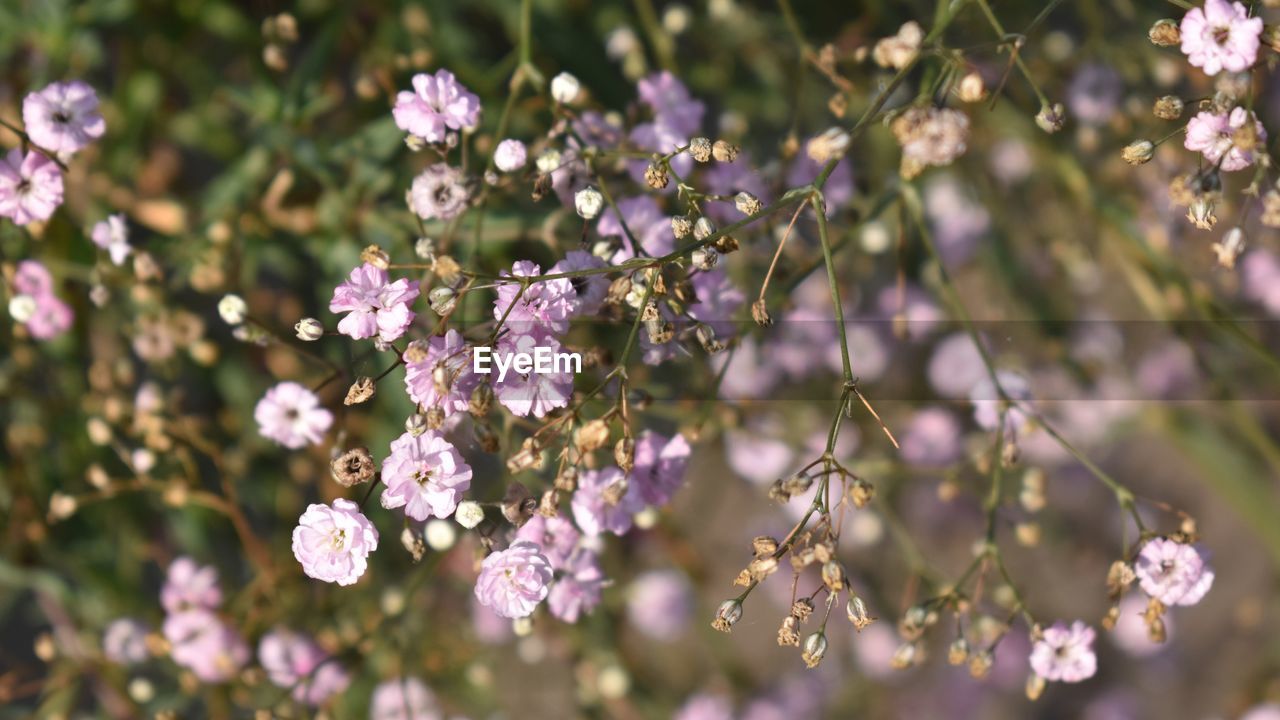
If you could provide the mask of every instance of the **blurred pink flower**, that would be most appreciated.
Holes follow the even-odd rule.
[[[414,341],[426,345],[426,356],[424,360],[406,363],[405,383],[408,396],[417,404],[426,409],[439,407],[447,417],[456,412],[467,412],[470,396],[480,380],[473,372],[471,352],[461,334],[456,329],[451,329],[442,337],[433,335],[428,341]],[[442,368],[442,382],[437,383],[436,368]]]
[[[515,536],[516,540],[531,542],[539,546],[555,570],[566,568],[582,536],[572,522],[562,515],[549,518],[537,513],[517,530]]]
[[[390,283],[387,271],[366,263],[350,272],[348,280],[336,287],[329,306],[331,312],[349,312],[338,324],[338,331],[354,339],[363,339],[375,336],[386,342],[390,342],[402,336],[412,322],[414,315],[408,306],[419,294],[419,288],[406,277]]]
[[[259,640],[258,657],[271,682],[278,687],[290,689],[292,697],[298,702],[313,706],[320,706],[332,695],[343,692],[351,682],[349,674],[310,638],[287,630],[274,630]]]
[[[500,142],[495,150],[493,158],[495,167],[503,172],[513,172],[523,167],[527,161],[527,151],[523,142],[513,139],[505,139]]]
[[[909,463],[925,466],[943,466],[955,461],[961,453],[961,425],[952,413],[941,407],[929,407],[921,410],[913,416],[902,436],[901,443],[901,453],[904,460]]]
[[[333,421],[332,413],[320,405],[319,398],[302,384],[286,380],[272,387],[256,405],[254,415],[261,435],[291,449],[298,449],[307,445],[320,443]]]
[[[189,670],[201,681],[211,683],[221,683],[232,679],[249,660],[250,650],[239,632],[226,623],[211,611],[203,608],[192,608],[173,613],[167,616],[163,624],[163,635],[170,645],[170,656],[176,664]]]
[[[381,495],[381,503],[384,508],[403,508],[407,517],[423,522],[431,517],[446,518],[452,514],[471,483],[472,470],[453,445],[436,432],[428,431],[417,436],[407,432],[392,442],[390,455],[382,462],[382,477],[385,487]]]
[[[23,100],[23,121],[32,142],[41,148],[56,153],[75,153],[103,135],[107,127],[99,109],[99,100],[93,88],[80,80],[65,83],[53,83],[38,92],[29,93]]]
[[[1139,554],[1134,569],[1143,591],[1168,606],[1197,604],[1207,593],[1214,581],[1214,572],[1208,565],[1205,556],[1194,546],[1177,542],[1166,538],[1155,538],[1145,544]]]
[[[598,470],[583,471],[579,477],[578,488],[574,493],[571,503],[574,520],[583,533],[589,536],[596,536],[608,531],[621,536],[632,528],[633,515],[643,509],[644,505],[636,483],[628,481],[622,470],[614,465]],[[621,497],[612,503],[606,495],[609,490],[621,483],[626,485]]]
[[[50,340],[69,330],[74,320],[74,314],[70,306],[51,293],[35,297],[35,312],[25,321],[25,326],[33,338],[40,340]]]
[[[1248,253],[1243,259],[1240,270],[1242,294],[1248,299],[1261,305],[1267,313],[1275,317],[1280,317],[1280,260],[1275,253],[1264,248],[1259,248]]]
[[[632,627],[645,635],[658,640],[670,642],[680,637],[688,627],[693,603],[692,592],[686,575],[676,570],[658,570],[641,573],[632,582],[627,591],[627,617]]]
[[[444,716],[437,704],[434,694],[420,679],[411,677],[392,679],[379,684],[373,692],[369,716],[370,720],[443,720]]]
[[[62,175],[56,163],[42,153],[33,150],[25,153],[15,147],[0,163],[0,216],[9,217],[16,225],[25,225],[34,221],[47,220],[62,202],[64,189]]]
[[[638,256],[631,240],[638,242],[645,253],[651,256],[665,255],[675,249],[675,240],[670,223],[670,216],[666,215],[656,199],[648,195],[622,198],[616,202],[618,213],[610,206],[602,212],[595,228],[601,237],[614,237],[619,239],[620,246],[609,261],[616,264]]]
[[[366,572],[368,554],[377,549],[378,532],[361,512],[355,502],[341,498],[334,500],[333,505],[311,504],[301,516],[292,536],[292,550],[307,576],[312,578],[345,586],[353,584]]]
[[[537,605],[547,597],[554,573],[549,561],[537,545],[526,541],[517,541],[505,550],[494,552],[483,560],[474,593],[481,603],[502,617],[511,618],[525,617],[532,614]]]
[[[431,143],[443,142],[448,131],[474,128],[479,123],[480,105],[479,98],[459,83],[451,72],[442,69],[433,74],[418,73],[412,79],[413,91],[398,92],[392,113],[398,127]]]
[[[731,700],[723,695],[704,692],[692,696],[685,701],[672,717],[672,720],[733,720],[733,710]]]
[[[1008,432],[1019,434],[1030,419],[1025,409],[1020,406],[1031,399],[1030,385],[1024,375],[1011,371],[1001,370],[996,372],[996,379],[1004,393],[1017,404],[1008,404],[1003,428]],[[1000,420],[1001,408],[1005,403],[989,375],[984,375],[970,392],[970,400],[973,404],[975,421],[983,430],[994,431],[1001,426]]]
[[[1152,641],[1143,616],[1147,608],[1147,601],[1140,596],[1131,594],[1123,599],[1119,605],[1119,614],[1112,635],[1115,644],[1127,653],[1137,657],[1144,657],[1152,655],[1168,647],[1168,642],[1173,636],[1173,618],[1171,613],[1166,613],[1163,618],[1167,642],[1159,643]]]
[[[695,274],[691,281],[697,300],[687,308],[688,316],[711,327],[716,338],[723,341],[732,338],[743,323],[734,317],[745,301],[745,293],[730,280],[727,272],[721,267]]]
[[[552,585],[547,599],[549,608],[553,616],[565,622],[575,623],[582,614],[590,612],[600,601],[605,578],[595,553],[585,548],[578,548],[571,555],[563,567],[557,569],[555,581]]]
[[[1033,671],[1045,680],[1073,683],[1086,680],[1096,673],[1097,659],[1092,647],[1096,632],[1082,621],[1076,621],[1069,627],[1060,621],[1043,631],[1043,637],[1034,643],[1029,660]]]
[[[704,103],[692,98],[686,86],[674,75],[667,70],[648,75],[637,83],[638,94],[643,102],[650,107],[657,122],[670,127],[673,131],[687,136],[697,132],[705,112]]]
[[[1254,150],[1237,147],[1233,138],[1234,133],[1249,123],[1253,123],[1260,143],[1264,144],[1267,136],[1265,129],[1252,112],[1242,107],[1236,107],[1229,113],[1199,112],[1188,121],[1184,146],[1189,150],[1200,152],[1209,163],[1220,163],[1221,170],[1229,172],[1240,170],[1252,165],[1255,159]]]
[[[641,499],[648,505],[659,506],[667,504],[678,489],[684,484],[685,473],[691,452],[691,448],[683,436],[677,433],[671,439],[649,430],[644,430],[636,442],[634,465],[631,475],[631,482],[636,486]]]
[[[415,177],[407,197],[409,208],[424,220],[438,219],[443,220],[453,219],[466,209],[470,196],[465,177],[461,170],[442,162],[428,166]]]
[[[1263,20],[1257,17],[1250,18],[1244,4],[1225,0],[1206,0],[1204,7],[1190,9],[1181,21],[1181,49],[1191,65],[1202,68],[1205,73],[1212,76],[1224,69],[1230,72],[1243,72],[1255,63],[1260,46],[1260,35],[1263,29]]]
[[[222,594],[218,584],[218,572],[213,566],[199,566],[193,558],[183,556],[176,559],[168,566],[165,582],[161,590],[161,603],[167,612],[172,613],[191,608],[215,609],[222,603]]]
[[[98,247],[107,251],[114,265],[122,265],[132,250],[128,240],[128,231],[124,216],[120,214],[113,214],[94,225],[91,231],[92,242]]]
[[[142,623],[132,618],[121,618],[111,622],[105,630],[103,640],[103,654],[111,662],[125,666],[141,663],[147,659],[148,655],[145,638],[150,629]]]

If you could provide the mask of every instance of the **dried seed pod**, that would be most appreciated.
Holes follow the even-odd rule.
[[[740,151],[737,146],[724,140],[717,140],[712,147],[712,156],[718,162],[731,163],[735,161]]]
[[[331,476],[336,482],[345,487],[349,487],[366,482],[372,478],[375,472],[375,462],[368,449],[364,447],[359,447],[348,450],[331,461]]]
[[[713,147],[712,143],[708,138],[702,137],[696,137],[690,140],[688,152],[696,161],[704,163],[711,160],[713,152]]]
[[[614,448],[614,455],[615,463],[622,469],[624,473],[628,473],[634,468],[635,448],[635,440],[628,436],[618,440]]]
[[[370,377],[364,376],[357,379],[350,387],[344,399],[344,404],[348,406],[358,404],[365,402],[374,396],[376,389],[374,382]]]
[[[361,261],[382,270],[386,270],[390,264],[390,260],[389,255],[376,244],[372,244],[364,248],[361,254]]]

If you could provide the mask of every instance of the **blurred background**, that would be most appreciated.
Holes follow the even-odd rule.
[[[332,321],[326,301],[371,243],[409,262],[419,230],[401,198],[425,158],[409,153],[388,109],[414,73],[446,68],[482,99],[483,117],[470,151],[487,158],[519,57],[520,2],[223,2],[219,0],[3,0],[0,9],[0,118],[20,125],[22,96],[55,80],[84,79],[102,97],[108,135],[69,165],[66,206],[36,229],[0,222],[0,263],[39,258],[77,314],[71,333],[36,343],[11,322],[0,332],[0,717],[253,717],[312,717],[259,677],[204,687],[161,656],[127,669],[101,660],[102,629],[121,616],[158,628],[164,568],[181,554],[218,568],[228,611],[251,642],[281,623],[312,634],[352,671],[352,686],[320,714],[363,718],[377,683],[400,674],[423,678],[449,716],[670,718],[689,701],[687,718],[743,717],[1232,718],[1280,697],[1280,485],[1277,237],[1239,191],[1254,178],[1228,176],[1217,228],[1197,231],[1169,201],[1168,183],[1200,161],[1173,140],[1140,168],[1120,161],[1121,147],[1177,129],[1150,112],[1157,96],[1208,97],[1215,88],[1174,49],[1151,46],[1145,33],[1158,17],[1182,17],[1178,3],[1082,0],[1061,3],[1028,33],[1019,53],[1044,95],[1068,109],[1066,129],[1050,136],[1034,124],[1041,103],[976,5],[962,8],[935,52],[959,52],[997,94],[995,101],[964,106],[973,126],[965,156],[912,182],[951,279],[1000,365],[1025,374],[1040,408],[1079,449],[1135,491],[1151,526],[1172,533],[1181,521],[1160,502],[1193,515],[1217,578],[1203,603],[1171,612],[1167,644],[1150,644],[1136,604],[1122,604],[1119,628],[1098,634],[1099,674],[1081,685],[1052,684],[1037,703],[1024,698],[1030,643],[1019,625],[999,643],[991,676],[980,682],[945,662],[947,631],[930,638],[928,662],[893,671],[897,621],[924,581],[953,582],[984,535],[989,437],[974,423],[967,391],[985,372],[940,290],[940,273],[901,205],[881,201],[902,185],[893,135],[878,122],[857,141],[826,189],[859,386],[904,446],[897,452],[868,414],[858,412],[839,442],[839,458],[879,487],[877,503],[847,518],[840,556],[879,621],[863,632],[833,621],[829,657],[813,671],[774,639],[790,602],[789,572],[768,579],[730,636],[709,627],[759,534],[784,535],[800,514],[768,500],[768,485],[821,453],[841,368],[826,290],[812,217],[801,218],[775,278],[775,327],[757,329],[744,306],[730,316],[742,340],[720,383],[703,354],[632,374],[655,399],[643,412],[645,426],[697,439],[685,489],[641,530],[606,542],[604,603],[574,626],[540,615],[526,637],[473,604],[475,535],[415,562],[397,543],[399,518],[373,510],[383,541],[368,578],[348,589],[307,581],[290,555],[288,536],[304,506],[344,494],[328,477],[329,445],[288,453],[258,436],[251,414],[262,393],[278,380],[321,381],[335,364],[351,376],[380,373],[386,362],[334,337],[309,346],[318,356],[236,340],[215,309],[225,292],[243,295],[255,320],[284,334],[304,315]],[[692,181],[721,194],[748,188],[768,201],[817,172],[798,146],[832,125],[850,126],[893,75],[865,59],[867,49],[911,19],[932,26],[934,1],[822,3],[531,1],[530,61],[547,79],[564,70],[579,77],[593,107],[636,122],[638,79],[670,69],[707,108],[702,130],[744,148],[729,178],[703,168]],[[1022,437],[998,532],[1011,573],[1037,618],[1097,623],[1107,611],[1106,572],[1133,534],[1111,494],[1042,432]],[[521,187],[492,197],[478,242],[457,254],[462,265],[492,271],[524,258],[550,265],[585,232],[572,212]],[[413,407],[399,391],[347,409],[337,383],[323,394],[338,415],[336,445],[387,446]],[[740,233],[741,251],[725,260],[734,283],[753,300],[790,213]],[[113,267],[87,239],[88,228],[114,211],[127,215],[133,244],[155,267]],[[544,93],[527,92],[513,103],[506,134],[536,145],[553,119]],[[467,440],[476,498],[500,499],[507,470]],[[1272,138],[1280,134],[1280,95],[1259,71],[1254,106]],[[1033,25],[1041,4],[996,0],[989,4],[1011,34]],[[579,343],[620,350],[627,328],[605,321],[575,329]],[[1212,244],[1238,225],[1249,244],[1234,270],[1216,264]],[[925,66],[891,96],[890,108],[929,91]],[[843,87],[805,58],[830,43]],[[1044,509],[1017,502],[1018,487],[1044,484]],[[55,491],[79,499],[65,520],[50,514]],[[248,528],[231,523],[216,498],[235,504]],[[485,320],[487,304],[457,315],[460,324]],[[259,561],[280,570],[264,587]],[[0,129],[0,147],[16,147],[19,138]]]

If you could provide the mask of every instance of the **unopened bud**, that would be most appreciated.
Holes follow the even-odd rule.
[[[712,143],[708,138],[702,137],[696,137],[690,140],[688,152],[696,161],[704,163],[710,161],[712,156],[713,150]]]
[[[302,319],[294,326],[296,337],[300,340],[309,342],[319,340],[324,334],[324,328],[318,319],[308,317]]]
[[[1035,117],[1036,124],[1045,132],[1051,134],[1058,132],[1064,127],[1066,120],[1066,113],[1065,108],[1062,103],[1055,103],[1051,105],[1044,105]]]
[[[818,666],[825,655],[827,650],[828,644],[825,634],[819,631],[808,636],[805,640],[802,653],[802,658],[808,668],[812,669]]]
[[[738,211],[748,216],[755,215],[761,212],[763,208],[761,201],[754,195],[745,191],[741,191],[735,197],[735,206]]]
[[[449,314],[456,307],[457,293],[451,288],[443,285],[432,288],[428,295],[429,304],[433,312],[441,316]]]
[[[1150,161],[1154,154],[1155,146],[1151,141],[1145,140],[1139,140],[1131,143],[1124,148],[1122,152],[1122,157],[1125,162],[1134,165],[1139,165],[1144,164]]]
[[[238,325],[244,321],[248,310],[247,304],[243,298],[238,295],[232,294],[227,294],[221,298],[217,307],[220,317],[229,325]]]
[[[1169,47],[1181,44],[1181,35],[1179,26],[1177,21],[1168,18],[1156,21],[1149,30],[1148,35],[1150,41],[1154,44],[1161,47]]]
[[[712,623],[712,627],[717,630],[723,632],[730,632],[733,626],[741,619],[743,612],[742,603],[736,599],[730,599],[721,603],[716,612],[715,618]]]
[[[722,162],[731,163],[735,161],[740,151],[737,146],[724,140],[717,140],[712,147],[712,156],[718,162]]]

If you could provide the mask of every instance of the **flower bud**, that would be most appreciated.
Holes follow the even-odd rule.
[[[1036,701],[1041,695],[1045,689],[1046,683],[1044,678],[1032,672],[1028,677],[1025,688],[1026,697],[1031,701]]]
[[[1179,25],[1175,20],[1165,18],[1155,22],[1149,30],[1148,35],[1149,39],[1154,45],[1162,47],[1169,47],[1181,44],[1181,37]]]
[[[719,258],[719,254],[714,248],[708,247],[699,247],[691,252],[690,260],[693,266],[701,270],[706,271],[715,267]]]
[[[294,327],[296,337],[300,340],[309,342],[319,340],[324,334],[324,328],[318,319],[308,317],[300,320]]]
[[[718,162],[722,162],[731,163],[735,161],[740,151],[737,146],[724,140],[717,140],[712,147],[712,156]]]
[[[443,316],[450,313],[456,305],[457,295],[453,289],[443,285],[432,288],[428,295],[429,304],[433,312],[438,315]]]
[[[376,391],[376,386],[372,378],[365,376],[361,376],[350,387],[344,399],[344,405],[348,406],[363,403],[372,398]]]
[[[418,258],[429,262],[435,260],[436,243],[432,238],[424,237],[420,237],[415,241],[414,252]]]
[[[744,191],[740,191],[735,197],[735,206],[738,211],[748,216],[755,215],[761,212],[763,208],[761,201],[754,194]]]
[[[598,216],[603,206],[604,200],[602,195],[596,188],[588,187],[577,192],[574,197],[575,203],[575,209],[578,215],[587,220],[592,220]]]
[[[950,665],[957,666],[965,663],[968,658],[969,652],[969,646],[965,638],[961,637],[953,641],[949,647],[948,652],[947,660]]]
[[[1036,123],[1045,133],[1052,134],[1058,132],[1064,127],[1066,120],[1066,113],[1065,108],[1062,103],[1055,103],[1051,105],[1044,105],[1034,118]]]
[[[714,223],[708,218],[704,216],[698,219],[694,225],[693,232],[695,239],[700,241],[705,239],[714,233],[716,229]]]
[[[721,603],[716,612],[715,618],[712,623],[712,627],[717,630],[723,632],[730,632],[733,625],[737,623],[741,618],[743,614],[742,603],[736,599],[730,599]]]
[[[847,617],[858,632],[871,625],[875,618],[869,616],[865,603],[859,596],[851,594],[846,606]]]
[[[345,487],[349,487],[366,482],[372,478],[375,472],[375,463],[368,449],[363,447],[358,447],[349,450],[333,459],[331,463],[331,476],[336,482]]]
[[[372,265],[377,268],[383,270],[389,269],[390,261],[390,257],[381,247],[376,244],[371,244],[363,249],[361,255],[362,262]]]
[[[1154,153],[1155,147],[1153,143],[1147,140],[1138,140],[1131,143],[1124,148],[1122,152],[1122,157],[1125,162],[1131,165],[1140,165],[1149,162],[1152,158]]]
[[[1193,199],[1188,209],[1187,219],[1200,229],[1209,230],[1216,224],[1217,218],[1214,212],[1215,204],[1212,198],[1206,195],[1200,195]]]
[[[49,518],[54,521],[67,519],[72,516],[78,508],[78,504],[75,498],[67,494],[60,492],[54,492],[50,498],[49,509]]]
[[[713,150],[712,142],[708,138],[702,137],[696,137],[690,140],[688,151],[696,161],[704,163],[710,161],[712,156]]]
[[[797,618],[789,614],[784,620],[778,632],[777,641],[779,646],[792,646],[799,647],[800,643],[800,637],[798,632],[799,622]]]
[[[1153,108],[1153,114],[1158,118],[1166,120],[1178,120],[1182,115],[1185,107],[1182,99],[1173,95],[1167,95],[1159,98],[1155,101]]]
[[[673,234],[676,239],[683,239],[689,236],[693,229],[693,223],[687,216],[673,216],[671,219],[671,225]]]
[[[25,294],[19,294],[12,297],[8,306],[9,312],[14,321],[20,323],[25,323],[31,319],[35,314],[37,310],[37,305],[36,301],[32,296]]]
[[[645,182],[650,187],[654,189],[663,189],[667,187],[669,183],[669,177],[665,167],[657,163],[650,163],[646,168],[644,175]]]
[[[425,415],[418,413],[414,413],[406,418],[404,426],[407,433],[415,437],[419,436],[426,432],[428,428],[428,422]]]
[[[760,298],[751,305],[751,313],[754,321],[761,327],[768,327],[772,325],[772,318],[768,311],[764,298]]]
[[[550,86],[551,97],[559,104],[572,104],[581,91],[580,81],[573,75],[566,72],[561,72],[552,79]]]
[[[1213,245],[1212,249],[1215,253],[1218,264],[1222,267],[1228,269],[1233,269],[1238,258],[1245,248],[1245,238],[1243,230],[1239,227],[1234,227],[1226,232],[1221,240]]]
[[[218,312],[223,321],[230,325],[238,325],[244,322],[248,310],[247,304],[243,298],[238,295],[232,294],[227,294],[222,297],[217,306]]]
[[[625,473],[629,473],[634,466],[635,450],[635,440],[630,437],[623,437],[616,442],[614,449],[614,458],[616,463]]]
[[[960,82],[957,92],[959,98],[962,102],[971,103],[981,102],[986,96],[986,88],[981,74],[976,71],[967,74]]]
[[[473,529],[479,525],[484,519],[485,514],[483,507],[473,501],[464,501],[458,504],[455,513],[455,518],[460,525],[467,529]]]
[[[802,654],[802,658],[808,668],[812,669],[818,666],[825,655],[827,650],[828,644],[825,634],[820,631],[811,634],[805,639]]]

